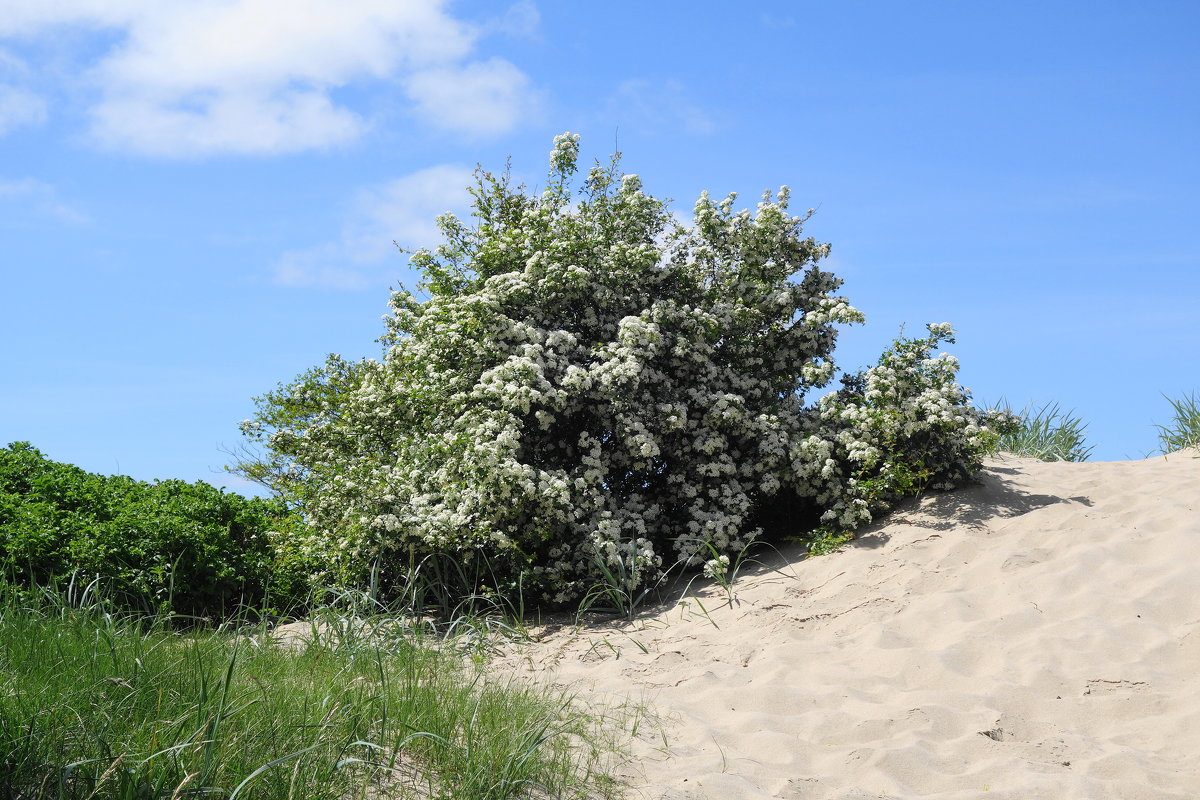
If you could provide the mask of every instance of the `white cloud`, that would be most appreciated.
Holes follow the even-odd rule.
[[[5,72],[12,73],[23,76],[28,75],[30,71],[27,64],[20,58],[3,48],[0,48],[0,72]]]
[[[30,178],[14,180],[0,179],[0,201],[7,199],[15,199],[39,213],[54,217],[64,222],[75,225],[85,225],[91,222],[90,218],[85,214],[60,201],[54,186],[46,182]]]
[[[472,169],[453,165],[439,165],[360,191],[352,204],[352,216],[344,222],[339,240],[304,249],[285,252],[274,265],[275,283],[292,286],[317,286],[336,289],[353,290],[389,285],[406,266],[406,261],[397,251],[393,242],[408,250],[435,246],[442,240],[435,218],[448,211],[463,214],[469,209],[470,197],[466,188],[474,184]]]
[[[35,34],[49,27],[80,24],[109,26],[127,24],[147,4],[138,0],[5,0],[4,14],[0,16],[0,35],[24,35]]]
[[[299,287],[319,287],[343,290],[361,290],[369,287],[368,268],[356,260],[342,243],[326,243],[306,249],[285,252],[274,265],[273,274],[274,282],[281,285]]]
[[[334,106],[327,95],[319,90],[252,93],[248,91],[216,93],[188,102],[162,102],[136,93],[107,99],[92,110],[93,135],[99,143],[114,148],[130,148],[148,154],[166,156],[220,152],[275,154],[330,146],[349,141],[358,136],[365,126],[360,117],[345,109]]]
[[[334,93],[344,87],[382,83],[405,87],[416,102],[418,114],[437,127],[472,136],[504,132],[517,123],[528,92],[528,77],[504,60],[469,61],[482,30],[447,14],[445,0],[195,0],[183,4],[146,0],[9,0],[0,21],[0,36],[43,37],[64,26],[115,30],[114,43],[91,64],[86,76],[99,92],[90,112],[95,140],[106,146],[170,156],[218,152],[279,153],[338,145],[353,140],[369,126],[366,120],[338,101]],[[455,111],[433,94],[441,76],[459,79],[455,98],[480,103],[485,119]]]
[[[527,76],[509,62],[497,57],[487,61],[429,69],[415,74],[406,81],[407,94],[416,102],[418,113],[440,128],[467,133],[476,136],[489,136],[504,132],[516,126],[520,120],[537,114],[537,100],[529,89]]]
[[[605,121],[655,132],[681,130],[690,134],[708,134],[715,130],[716,126],[710,115],[701,107],[689,99],[682,84],[674,80],[655,82],[643,79],[632,79],[623,82],[609,98],[606,107]]]
[[[215,88],[247,87],[260,89],[300,82],[329,86],[362,76],[385,77],[401,65],[455,60],[469,54],[475,36],[468,26],[445,15],[435,0],[356,0],[347,3],[328,0],[240,0],[229,2],[154,3],[129,26],[129,40],[101,65],[100,74],[115,84],[171,93]]]
[[[539,37],[541,17],[536,5],[530,0],[520,0],[508,8],[502,16],[486,24],[487,29],[513,37],[532,39]]]
[[[77,24],[100,25],[124,25],[145,11],[145,7],[151,4],[145,0],[5,0],[4,16],[0,16],[0,35],[21,35],[32,34],[52,26]]]
[[[32,91],[9,82],[0,82],[0,137],[16,128],[26,125],[36,125],[44,122],[47,116],[47,103],[44,98]],[[19,80],[25,79],[29,76],[30,70],[24,61],[0,47],[0,75],[11,76]]]
[[[0,84],[0,136],[20,126],[40,124],[47,118],[47,105],[44,99],[33,92],[17,87]]]

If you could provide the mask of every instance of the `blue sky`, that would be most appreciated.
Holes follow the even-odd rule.
[[[624,167],[686,216],[698,192],[737,193],[751,207],[763,189],[791,185],[795,209],[816,208],[807,233],[833,244],[832,267],[868,323],[843,333],[837,353],[843,367],[867,366],[899,331],[942,320],[956,325],[962,382],[981,400],[1063,405],[1087,420],[1097,459],[1140,458],[1157,446],[1153,424],[1169,421],[1171,397],[1200,390],[1200,29],[1200,4],[1192,2],[705,2],[507,3],[385,0],[0,0],[0,268],[4,278],[0,444],[27,439],[53,458],[99,472],[212,482],[246,490],[220,472],[258,395],[337,352],[349,357],[375,355],[390,285],[415,279],[391,243],[436,245],[435,214],[464,207],[470,170],[478,163],[539,183],[554,134],[578,132],[586,160],[622,150]]]

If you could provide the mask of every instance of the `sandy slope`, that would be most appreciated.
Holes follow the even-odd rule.
[[[1200,460],[1193,451],[1143,461],[1075,464],[1003,459],[990,462],[980,485],[911,502],[835,555],[803,562],[787,552],[741,575],[731,604],[712,587],[626,624],[560,629],[498,661],[496,668],[576,687],[589,698],[642,700],[663,718],[670,751],[659,734],[644,727],[627,773],[633,798],[1096,798],[1200,798]]]

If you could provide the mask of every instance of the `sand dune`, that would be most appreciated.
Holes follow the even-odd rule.
[[[660,716],[666,737],[644,725],[625,773],[633,798],[1088,798],[1200,798],[1200,457],[1195,450],[1142,461],[1076,464],[1006,458],[990,461],[979,485],[910,502],[837,554],[808,561],[788,550],[742,572],[730,602],[718,588],[693,589],[680,603],[649,610],[633,622],[557,629],[497,661],[495,668],[577,688],[585,697],[614,703],[629,696]]]

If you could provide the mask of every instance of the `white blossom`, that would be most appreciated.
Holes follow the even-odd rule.
[[[426,300],[402,288],[392,296],[380,360],[345,361],[337,357],[263,400],[259,416],[240,427],[271,452],[263,471],[302,505],[310,527],[296,548],[348,575],[373,563],[398,572],[424,554],[485,555],[506,578],[536,587],[551,603],[576,600],[607,572],[633,592],[678,562],[724,577],[730,558],[765,532],[754,522],[785,496],[806,504],[830,531],[853,530],[904,493],[963,480],[972,473],[999,419],[979,416],[954,378],[958,362],[931,349],[953,334],[945,322],[929,326],[928,338],[902,341],[846,387],[808,405],[807,393],[832,381],[837,325],[860,323],[864,316],[837,292],[841,281],[818,266],[829,247],[802,236],[803,218],[788,213],[788,189],[763,197],[754,211],[735,211],[733,194],[718,202],[701,194],[690,227],[677,226],[663,202],[644,194],[638,176],[596,166],[585,178],[582,203],[568,186],[578,167],[578,136],[555,137],[547,188],[534,196],[481,172],[474,227],[448,215],[439,220],[447,241],[413,256]],[[784,520],[771,535],[805,535]]]

